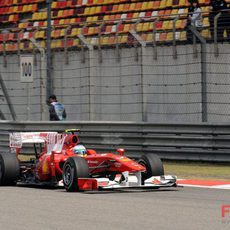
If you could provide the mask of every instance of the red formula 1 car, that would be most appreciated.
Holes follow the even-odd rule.
[[[10,152],[6,153],[0,153],[0,185],[16,185],[17,182],[21,183],[30,184],[56,186],[62,182],[66,190],[71,192],[85,190],[109,189],[134,187],[135,188],[150,188],[171,187],[176,186],[176,176],[164,175],[164,171],[162,163],[159,157],[153,154],[143,155],[139,160],[135,161],[125,156],[123,149],[117,149],[117,153],[98,153],[91,149],[87,149],[80,143],[78,135],[79,130],[68,130],[64,133],[50,132],[28,132],[14,133],[10,134]],[[21,159],[23,146],[33,145],[34,150],[33,157],[29,160],[25,160]]]

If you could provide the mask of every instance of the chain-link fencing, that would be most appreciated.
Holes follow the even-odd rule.
[[[13,52],[7,52],[6,43],[0,57],[0,71],[2,80],[0,96],[1,104],[1,118],[12,119],[14,113],[17,120],[48,120],[48,114],[46,102],[47,94],[47,67],[51,70],[51,93],[56,94],[58,100],[65,105],[68,116],[67,120],[90,120],[165,122],[199,122],[203,121],[214,122],[227,121],[230,113],[229,102],[229,60],[228,43],[218,43],[216,37],[210,44],[207,39],[200,40],[199,35],[204,35],[205,29],[199,33],[197,38],[187,45],[187,39],[181,39],[187,33],[177,25],[180,18],[174,17],[167,28],[162,27],[160,31],[156,29],[159,25],[159,20],[152,19],[147,21],[137,20],[128,28],[126,33],[122,34],[118,33],[120,26],[124,32],[126,24],[119,20],[114,27],[107,28],[107,25],[101,24],[96,36],[85,36],[85,29],[89,33],[89,28],[86,23],[73,39],[74,25],[65,28],[61,39],[52,38],[52,59],[51,66],[46,66],[46,47],[35,31],[29,39],[20,40],[18,44],[29,42],[28,47],[31,49],[17,49]],[[34,57],[33,83],[20,83],[20,57],[26,54]],[[143,32],[144,26],[150,26],[152,33]],[[105,32],[110,28],[114,35]],[[17,38],[25,33],[20,31]],[[217,27],[213,29],[217,36]]]

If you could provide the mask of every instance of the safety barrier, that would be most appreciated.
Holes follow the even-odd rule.
[[[138,157],[142,154],[155,153],[159,155],[162,159],[183,160],[193,160],[219,162],[230,162],[230,124],[214,124],[202,123],[198,124],[186,123],[182,124],[150,123],[120,122],[49,122],[22,122],[0,121],[0,151],[8,151],[9,137],[9,132],[30,131],[57,131],[62,132],[66,129],[71,128],[79,128],[81,131],[80,136],[83,143],[89,148],[93,148],[100,152],[105,152],[109,151],[116,152],[116,148],[126,148],[126,155],[134,158]]]

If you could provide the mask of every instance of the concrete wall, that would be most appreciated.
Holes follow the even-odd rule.
[[[171,46],[165,46],[157,47],[158,55],[156,61],[153,57],[153,47],[138,48],[138,57],[135,48],[120,48],[120,61],[117,61],[117,53],[115,49],[102,49],[102,63],[99,59],[99,50],[85,51],[85,62],[82,61],[82,53],[78,51],[68,51],[69,64],[65,64],[65,57],[63,52],[53,52],[53,84],[54,92],[58,97],[59,101],[65,104],[68,115],[68,120],[92,120],[125,121],[170,122],[200,122],[202,114],[201,81],[201,63],[200,50],[198,44],[198,56],[194,57],[193,48],[189,45],[179,45],[177,49],[177,59],[172,58],[173,51]],[[20,75],[17,55],[7,55],[7,68],[3,67],[3,57],[0,55],[0,72],[3,78],[16,113],[18,120],[42,120],[41,110],[48,109],[44,100],[44,83],[45,71],[41,64],[40,55],[36,54],[37,63],[34,73],[34,82],[29,84],[19,83]],[[219,44],[220,52],[219,58],[214,56],[213,45],[207,44],[207,92],[208,122],[219,122],[228,121],[230,112],[229,101],[229,86],[230,82],[229,75],[230,71],[229,67],[230,53],[228,53],[229,44]],[[1,110],[7,118],[11,118],[6,102],[0,91]],[[49,114],[46,110],[46,120]]]

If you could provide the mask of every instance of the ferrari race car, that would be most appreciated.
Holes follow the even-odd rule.
[[[142,156],[136,161],[129,158],[124,155],[124,149],[116,149],[117,153],[98,153],[94,150],[85,148],[79,141],[79,130],[67,130],[63,133],[53,132],[19,132],[10,134],[10,151],[6,153],[0,153],[0,185],[15,185],[18,183],[33,185],[38,185],[57,186],[63,183],[66,191],[73,192],[87,190],[112,189],[119,188],[145,188],[176,187],[176,176],[164,175],[163,165],[159,157],[154,154],[147,154]],[[33,145],[33,156],[29,155],[26,160],[22,158],[23,154],[23,146],[27,147]]]

